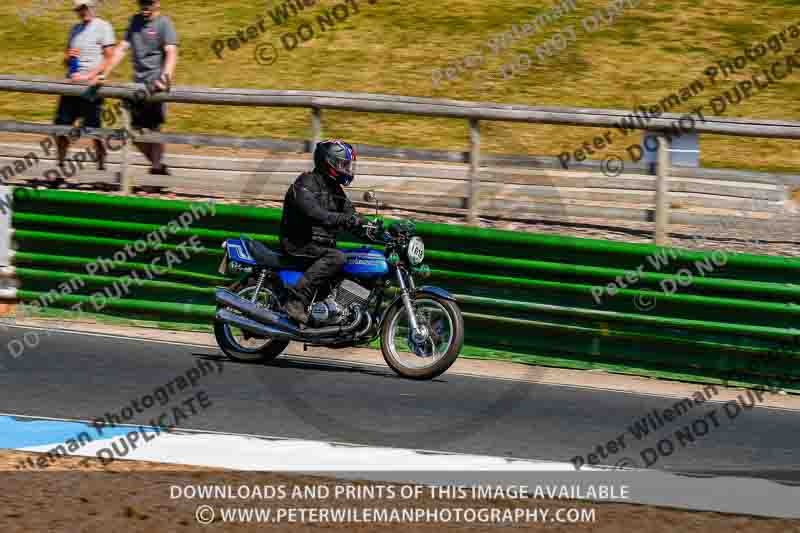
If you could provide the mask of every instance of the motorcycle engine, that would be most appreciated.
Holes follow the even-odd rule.
[[[313,304],[310,311],[310,317],[315,324],[319,325],[333,325],[345,322],[349,319],[352,313],[354,306],[365,306],[370,294],[370,290],[349,280],[344,280],[332,290],[330,295],[324,300]]]

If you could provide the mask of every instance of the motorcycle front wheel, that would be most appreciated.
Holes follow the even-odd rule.
[[[241,362],[255,362],[262,363],[271,361],[280,355],[288,345],[290,341],[283,341],[257,336],[235,327],[215,320],[214,329],[215,337],[220,348],[226,356],[233,360]],[[256,304],[265,308],[275,310],[279,305],[269,288],[263,287],[259,293]],[[244,299],[251,300],[256,285],[252,285],[239,291],[237,295]],[[233,313],[240,314],[237,310],[230,308],[225,308]]]
[[[421,380],[433,379],[443,373],[454,363],[461,351],[464,339],[464,326],[462,313],[455,302],[429,294],[422,294],[412,301],[417,322],[423,333],[421,338],[414,338],[405,306],[399,301],[388,312],[381,329],[381,348],[385,361],[398,374],[407,378]]]

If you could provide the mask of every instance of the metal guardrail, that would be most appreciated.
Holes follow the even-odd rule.
[[[274,107],[299,107],[320,110],[324,109],[403,114],[455,118],[479,121],[506,121],[594,127],[615,127],[619,119],[630,114],[628,110],[542,107],[464,101],[362,93],[286,90],[262,90],[174,87],[169,93],[156,93],[147,100],[182,103]],[[707,117],[705,121],[697,124],[694,129],[697,133],[788,139],[800,139],[800,122],[779,121],[758,119],[739,119]],[[0,76],[0,90],[27,93],[80,95],[87,86],[67,81],[33,77]],[[115,98],[133,98],[145,88],[140,84],[106,84],[98,91],[99,96]],[[636,129],[669,131],[683,115],[666,113],[650,120],[646,127],[631,126]]]
[[[644,222],[652,221],[656,177],[644,174],[609,177],[596,172],[531,169],[491,166],[481,165],[482,191],[482,216],[509,220],[529,221],[544,216],[560,218],[567,217]],[[239,199],[245,201],[282,200],[289,184],[310,165],[309,158],[240,158],[171,154],[167,160],[173,171],[173,176],[151,176],[147,174],[148,162],[142,155],[134,154],[128,159],[128,169],[137,185],[145,190],[169,190],[225,199]],[[382,161],[361,160],[359,168],[359,185],[377,191],[383,209],[400,209],[437,214],[463,215],[468,201],[468,170],[464,165],[426,162]],[[779,212],[786,198],[784,187],[764,182],[770,175],[754,173],[739,177],[748,181],[728,181],[697,179],[705,174],[698,169],[688,169],[695,171],[690,177],[671,177],[672,222],[696,225],[720,225],[733,214],[737,223],[756,223]],[[22,184],[28,176],[60,174],[53,150],[44,150],[40,144],[0,143],[0,176],[12,184]],[[121,167],[121,159],[117,151],[107,158],[107,171],[99,171],[70,165],[62,171],[75,187],[104,187],[107,174]],[[15,172],[14,167],[27,157],[31,162],[29,168]],[[358,203],[361,194],[351,190],[352,199]]]
[[[800,391],[798,332],[800,288],[793,283],[800,272],[800,259],[733,254],[711,272],[696,277],[693,284],[669,295],[657,290],[664,281],[681,279],[681,270],[709,264],[720,255],[644,245],[419,222],[417,231],[425,240],[433,282],[455,293],[465,314],[467,347],[489,350],[498,357],[538,364],[587,369],[598,363],[616,371],[689,380],[738,379],[750,384],[776,383],[788,390]],[[130,285],[130,293],[109,292],[101,313],[209,326],[214,316],[213,286],[230,282],[215,271],[222,255],[221,240],[244,233],[275,247],[281,210],[218,205],[215,213],[158,245],[101,272],[87,276],[86,265],[132,245],[198,203],[56,191],[17,190],[13,223],[18,250],[14,260],[21,286],[18,297],[26,302],[51,294],[48,303],[61,308],[81,303],[91,313],[91,295],[138,271],[141,282]],[[167,269],[154,280],[141,273],[150,260],[193,234],[204,246],[189,262]],[[639,281],[598,302],[593,294],[640,267]],[[647,259],[670,252],[671,261],[656,267]],[[646,311],[640,307],[644,299],[657,300],[657,306]],[[69,292],[64,289],[76,276],[82,282]]]
[[[366,147],[361,153],[366,156],[412,158],[433,156],[433,160],[469,162],[468,218],[474,222],[479,214],[481,189],[480,168],[486,157],[481,154],[480,121],[501,121],[609,128],[617,126],[620,119],[631,114],[627,110],[540,107],[375,94],[314,91],[294,91],[174,87],[169,93],[145,94],[143,84],[108,84],[99,89],[98,96],[113,98],[143,98],[149,100],[193,104],[307,108],[311,110],[311,138],[307,141],[282,141],[219,136],[152,133],[134,137],[136,141],[173,143],[298,151],[310,151],[321,138],[322,110],[346,110],[362,112],[394,113],[469,120],[469,150],[465,152],[440,152]],[[706,117],[704,121],[693,124],[692,131],[711,134],[800,140],[800,123],[773,120]],[[0,91],[64,95],[81,95],[86,89],[86,85],[39,77],[4,76],[0,77]],[[660,158],[658,173],[662,181],[656,188],[660,192],[656,215],[658,243],[665,244],[669,205],[667,179],[673,173],[667,158]],[[665,113],[642,124],[632,124],[629,128],[662,132],[674,131],[675,123],[685,115]],[[35,126],[0,122],[0,131],[34,131]],[[129,191],[132,185],[122,172],[123,189]],[[669,150],[669,143],[660,142],[661,150]],[[527,158],[534,163],[538,158]],[[514,158],[504,157],[513,162]]]

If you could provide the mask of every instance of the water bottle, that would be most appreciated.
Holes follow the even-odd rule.
[[[74,74],[79,72],[80,66],[80,62],[79,57],[70,56],[68,60],[68,74],[70,77]]]

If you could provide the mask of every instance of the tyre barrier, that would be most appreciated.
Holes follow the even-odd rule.
[[[749,386],[769,385],[800,393],[800,331],[795,327],[800,317],[799,259],[733,253],[721,258],[718,252],[702,252],[581,238],[537,234],[419,222],[416,229],[426,242],[426,263],[431,266],[431,283],[455,293],[466,319],[465,356],[501,359],[547,366],[602,370],[671,379]],[[211,325],[214,314],[214,288],[234,280],[217,274],[224,239],[245,234],[276,248],[281,210],[217,204],[214,216],[205,216],[187,229],[177,229],[163,242],[148,244],[147,249],[101,273],[87,274],[87,266],[143,239],[192,209],[199,211],[204,203],[136,198],[67,191],[40,191],[18,188],[13,192],[13,263],[20,285],[15,295],[22,301],[40,300],[49,293],[48,305],[63,308],[83,303],[86,311],[92,311],[92,294],[135,271],[142,281],[119,297],[108,293],[101,314],[186,325]],[[164,251],[177,251],[188,237],[202,244],[188,261],[162,270],[156,278],[146,279],[148,263]],[[691,284],[684,284],[680,276],[687,270],[696,273]],[[55,293],[68,284],[81,286],[75,291]],[[357,247],[355,240],[339,244],[342,248]],[[672,293],[664,292],[664,286],[680,288]]]

